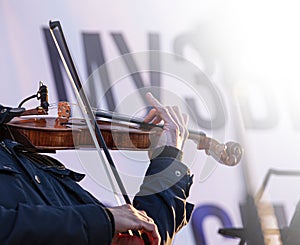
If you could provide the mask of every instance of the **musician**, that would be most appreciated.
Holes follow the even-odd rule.
[[[175,234],[189,221],[193,206],[186,201],[192,181],[189,170],[182,162],[182,148],[187,138],[187,117],[176,107],[164,107],[150,94],[145,95],[153,108],[145,118],[145,122],[157,123],[163,120],[164,126],[161,136],[158,140],[156,150],[149,152],[150,163],[143,183],[132,204],[115,207],[106,207],[99,201],[77,184],[85,176],[64,167],[60,162],[46,155],[29,152],[19,143],[6,139],[1,139],[2,132],[0,131],[0,244],[81,244],[144,244],[140,237],[120,234],[129,230],[137,230],[146,235],[151,244],[171,244]],[[2,112],[3,106],[0,110],[0,123]]]

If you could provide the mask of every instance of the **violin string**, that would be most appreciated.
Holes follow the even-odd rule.
[[[98,109],[95,113],[95,116],[114,120],[118,121],[122,121],[130,123],[138,124],[143,128],[155,128],[153,127],[163,128],[164,125],[162,124],[158,124],[148,123],[144,122],[142,118],[137,117],[133,117],[123,114],[121,114],[109,111],[101,110]],[[202,131],[193,130],[189,129],[189,134],[198,135],[206,137],[206,134]]]
[[[118,113],[111,111],[101,109],[97,108],[92,108],[92,110],[95,116],[100,118],[104,118],[116,121],[121,121],[140,125],[142,129],[157,128],[163,128],[163,124],[158,124],[148,123],[144,122],[143,118],[142,117],[130,116],[126,114]],[[189,129],[189,134],[198,135],[200,135],[206,137],[206,134],[202,131],[191,129]],[[58,103],[52,103],[49,105],[49,109],[57,109],[58,107]],[[75,107],[78,105],[75,103],[70,103],[68,102],[71,106]]]
[[[120,121],[137,124],[145,128],[152,128],[154,127],[163,128],[163,125],[161,124],[157,124],[147,123],[143,121],[143,119],[136,117],[132,117],[122,114],[112,112],[108,111],[101,110],[97,110],[95,113],[95,116],[113,120]]]

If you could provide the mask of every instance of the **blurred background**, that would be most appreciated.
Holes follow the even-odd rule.
[[[191,221],[176,237],[174,244],[238,244],[240,240],[227,238],[218,234],[218,229],[224,227],[243,227],[243,207],[247,190],[256,195],[269,169],[299,171],[300,160],[298,142],[300,134],[299,75],[300,39],[298,24],[300,20],[298,3],[294,1],[239,1],[235,0],[223,1],[169,1],[132,1],[98,1],[94,0],[78,1],[47,1],[29,0],[25,2],[13,0],[0,0],[0,44],[1,104],[15,107],[26,97],[37,92],[39,80],[48,86],[50,105],[65,100],[77,103],[67,77],[55,50],[48,28],[48,20],[59,20],[63,27],[68,44],[80,75],[94,107],[126,114],[142,116],[146,106],[143,94],[150,89],[166,105],[178,104],[190,117],[190,127],[202,131],[222,142],[237,141],[243,146],[245,153],[239,166],[230,167],[218,164],[201,151],[197,151],[195,142],[186,142],[184,161],[194,173],[194,184],[191,190],[189,201],[195,204],[195,211]],[[72,169],[87,174],[81,185],[109,206],[114,204],[109,188],[104,184],[99,165],[94,159],[94,151],[59,151],[55,156]],[[300,177],[274,176],[270,178],[261,199],[271,202],[275,207],[279,227],[288,225],[300,196]],[[146,152],[113,151],[113,156],[127,188],[133,198],[148,164]],[[123,58],[129,53],[138,75],[133,75],[128,59]],[[29,108],[37,106],[37,101],[23,105]],[[98,71],[102,68],[106,75]]]

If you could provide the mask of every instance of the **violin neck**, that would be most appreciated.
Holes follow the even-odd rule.
[[[113,120],[125,122],[132,123],[140,125],[145,128],[152,128],[154,127],[163,128],[163,126],[162,124],[158,124],[146,123],[141,119],[136,117],[132,117],[125,115],[116,114],[111,112],[103,111],[99,111],[95,112],[95,114],[96,117],[100,117]],[[189,138],[193,140],[199,140],[200,138],[203,139],[203,137],[206,137],[206,134],[204,132],[198,131],[200,132],[193,130],[189,130]]]
[[[154,127],[163,128],[163,125],[157,124],[146,123],[141,119],[136,117],[132,117],[125,115],[116,114],[111,112],[101,111],[96,111],[95,114],[96,117],[99,117],[117,121],[119,121],[136,124],[140,125],[143,128],[152,128]]]
[[[198,132],[193,130],[189,130],[189,139],[194,141],[197,145],[197,149],[200,150],[206,150],[210,148],[212,144],[218,144],[218,142],[206,136],[206,134],[200,131],[201,132]]]

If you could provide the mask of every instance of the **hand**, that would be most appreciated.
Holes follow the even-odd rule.
[[[137,230],[141,232],[146,234],[151,242],[151,245],[156,245],[160,244],[160,236],[157,227],[152,218],[147,216],[146,212],[135,209],[132,205],[127,204],[125,205],[116,207],[108,208],[112,214],[114,218],[115,226],[115,236],[113,240],[113,244],[143,244],[141,239],[138,237],[130,237],[126,235],[119,235],[119,233],[128,231],[129,230]],[[137,243],[132,243],[134,241]],[[129,243],[125,242],[129,241]]]
[[[146,93],[146,97],[149,103],[154,107],[145,117],[144,122],[149,123],[157,124],[164,120],[163,130],[156,144],[156,147],[164,146],[166,145],[175,147],[182,151],[185,142],[188,137],[188,131],[187,127],[188,117],[186,114],[181,113],[180,109],[176,106],[171,106],[173,107],[168,106],[166,107],[161,104],[151,93]]]

